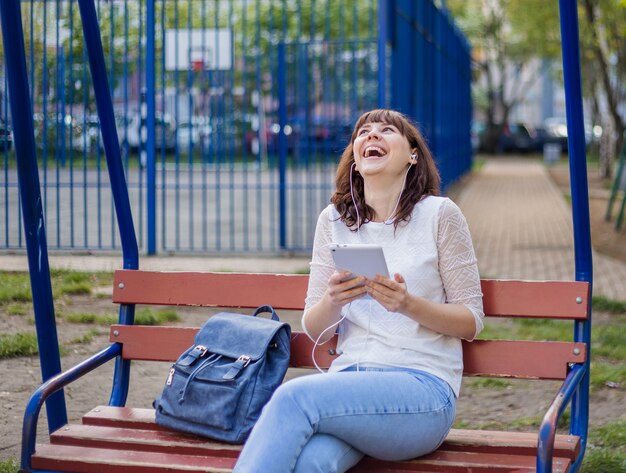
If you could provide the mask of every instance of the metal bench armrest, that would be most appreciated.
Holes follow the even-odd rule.
[[[51,378],[40,386],[31,396],[27,405],[24,416],[22,435],[21,468],[25,471],[31,471],[30,463],[32,455],[35,450],[35,446],[38,418],[42,407],[45,401],[53,394],[69,384],[121,354],[122,344],[113,344],[93,355],[77,365]]]
[[[551,473],[555,436],[556,435],[557,423],[587,371],[587,364],[576,364],[570,371],[543,418],[539,431],[537,458],[537,473]]]

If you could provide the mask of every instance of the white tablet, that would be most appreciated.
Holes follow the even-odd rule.
[[[366,277],[372,279],[378,274],[389,278],[389,273],[383,251],[381,246],[377,245],[363,244],[336,244],[331,247],[331,253],[334,259],[335,265],[338,270],[350,271],[353,275]]]

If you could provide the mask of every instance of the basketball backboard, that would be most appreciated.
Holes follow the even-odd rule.
[[[168,71],[195,69],[199,67],[204,70],[227,70],[232,68],[232,33],[230,29],[168,29],[165,33],[165,66]]]

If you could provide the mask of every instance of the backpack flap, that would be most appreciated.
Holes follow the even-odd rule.
[[[268,347],[278,332],[284,328],[288,328],[287,324],[273,320],[233,313],[218,313],[209,319],[195,337],[194,343],[198,353],[202,352],[204,348],[210,353],[237,360],[236,365],[241,365],[240,370],[251,362],[256,361],[263,357]]]

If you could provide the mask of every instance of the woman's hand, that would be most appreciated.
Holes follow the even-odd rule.
[[[366,294],[365,279],[363,276],[355,277],[351,277],[351,272],[335,272],[330,278],[328,282],[328,288],[326,292],[329,303],[336,307],[340,307],[362,297]]]
[[[382,276],[378,275],[373,279],[366,280],[366,290],[373,298],[389,311],[401,313],[406,310],[410,296],[407,290],[407,286],[405,280],[400,274],[396,273],[393,280]]]

